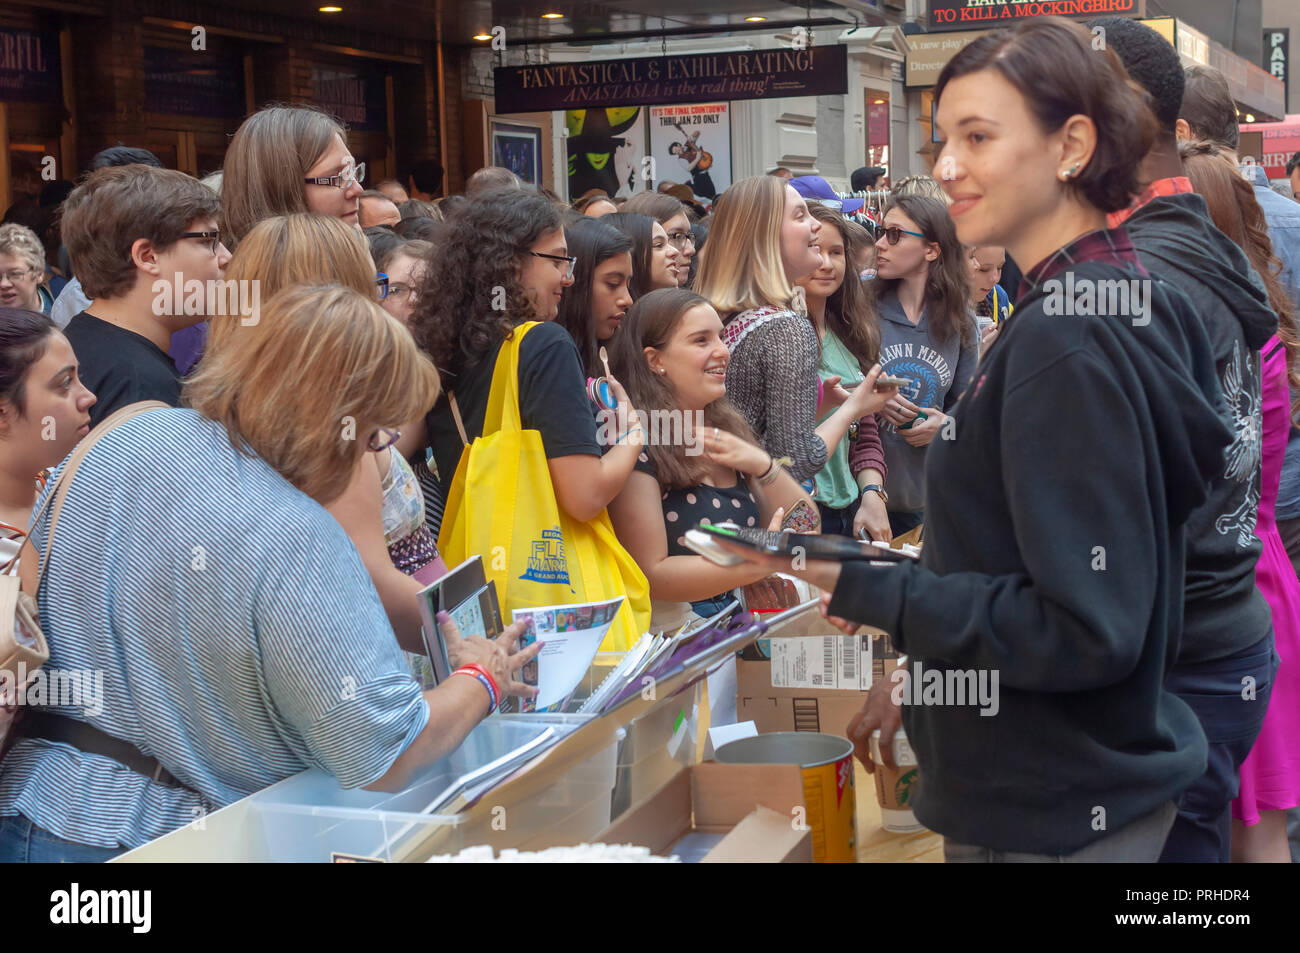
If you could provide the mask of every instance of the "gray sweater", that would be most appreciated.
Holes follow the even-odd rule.
[[[743,414],[759,436],[765,449],[774,457],[788,457],[794,462],[787,468],[797,481],[810,480],[827,463],[828,453],[824,441],[816,434],[820,348],[816,332],[808,318],[784,309],[748,329],[735,341],[728,341],[731,358],[725,379],[728,398]],[[734,331],[732,325],[753,312],[745,312],[728,322],[728,331]]]
[[[967,315],[971,327],[968,347],[962,349],[957,335],[942,343],[935,342],[930,334],[928,307],[914,326],[908,319],[895,292],[890,291],[879,301],[881,337],[880,363],[885,374],[912,379],[915,383],[902,394],[920,408],[931,407],[948,412],[971,380],[977,363],[978,339],[973,315]],[[925,486],[924,471],[927,447],[911,447],[891,423],[879,417],[881,442],[888,468],[886,487],[891,511],[913,513],[923,511]]]

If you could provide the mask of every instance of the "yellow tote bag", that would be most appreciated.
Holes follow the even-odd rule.
[[[513,609],[596,601],[623,595],[627,597],[600,648],[604,651],[626,651],[649,627],[650,607],[647,578],[617,539],[606,511],[584,524],[569,517],[557,504],[540,432],[522,429],[518,392],[519,348],[524,336],[538,321],[520,325],[503,344],[495,365],[483,433],[463,451],[450,488],[437,546],[451,568],[475,554],[481,555],[487,577],[495,582],[505,621],[509,623]]]

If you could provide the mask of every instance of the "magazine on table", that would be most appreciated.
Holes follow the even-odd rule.
[[[614,703],[626,697],[630,689],[639,688],[642,677],[654,677],[651,673],[661,674],[666,671],[665,664],[693,642],[700,634],[717,626],[740,605],[733,601],[720,612],[692,626],[688,625],[674,633],[646,634],[629,651],[578,710],[579,714],[600,714],[612,708]]]
[[[623,595],[614,599],[589,603],[519,609],[513,610],[513,622],[525,621],[526,627],[519,640],[519,651],[540,640],[545,644],[539,655],[521,670],[518,680],[539,689],[536,698],[518,699],[520,712],[562,712],[587,673],[624,600]]]

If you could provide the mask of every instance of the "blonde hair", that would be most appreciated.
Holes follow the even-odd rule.
[[[782,260],[780,238],[786,199],[786,180],[772,176],[754,176],[740,181],[726,191],[725,201],[715,206],[707,241],[699,256],[700,263],[694,290],[707,299],[725,321],[739,312],[765,306],[802,310],[803,292],[788,280]]]
[[[338,218],[310,213],[273,216],[260,222],[249,232],[232,257],[223,275],[226,282],[257,281],[257,300],[260,308],[280,290],[290,285],[335,283],[351,288],[364,296],[375,298],[375,273],[368,249],[361,233]],[[242,338],[247,327],[266,319],[264,315],[237,314],[232,307],[229,314],[209,317],[209,349],[232,336]],[[239,284],[227,284],[228,288],[239,289]],[[241,304],[249,299],[241,294]]]
[[[908,195],[919,195],[926,196],[940,200],[947,206],[951,205],[952,201],[935,178],[925,175],[910,175],[897,182],[891,190],[891,198]]]
[[[235,248],[259,221],[272,216],[308,211],[304,179],[309,171],[329,149],[336,134],[346,143],[345,128],[326,113],[309,106],[274,105],[255,113],[243,122],[232,138],[223,162],[221,192],[223,217],[222,230],[229,236],[228,247]]]
[[[11,254],[26,261],[30,270],[36,272],[39,281],[44,281],[45,263],[45,251],[40,239],[34,231],[23,225],[15,223],[0,224],[0,254]]]
[[[245,329],[236,347],[227,342],[210,342],[199,372],[185,384],[187,401],[200,414],[224,425],[235,449],[257,454],[293,485],[323,505],[337,499],[348,486],[359,452],[363,451],[374,428],[414,420],[434,404],[439,388],[439,377],[431,361],[420,351],[406,327],[374,301],[352,289],[333,284],[288,287],[271,298],[259,323]]]

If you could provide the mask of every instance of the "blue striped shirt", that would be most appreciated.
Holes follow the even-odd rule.
[[[108,758],[36,738],[18,742],[0,766],[0,815],[20,814],[60,837],[91,846],[133,848],[310,766],[331,772],[346,789],[365,786],[380,778],[429,721],[428,706],[411,675],[363,563],[337,521],[261,459],[234,451],[223,427],[189,410],[153,410],[106,435],[82,464],[68,493],[38,602],[51,653],[47,669],[103,671],[102,711],[53,708],[137,746],[194,791],[162,786]],[[44,552],[48,515],[31,538]]]

